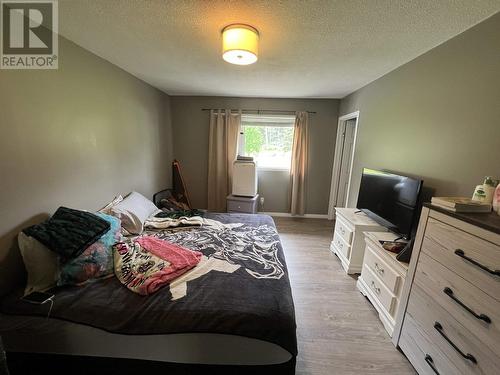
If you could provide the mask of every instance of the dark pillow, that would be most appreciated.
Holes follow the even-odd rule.
[[[59,207],[52,217],[43,223],[29,227],[22,231],[27,235],[33,237],[66,260],[74,258],[80,255],[84,250],[95,242],[105,233],[110,229],[110,224],[105,220],[92,213],[63,207]]]

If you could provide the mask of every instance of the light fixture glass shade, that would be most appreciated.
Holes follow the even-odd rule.
[[[255,63],[258,58],[258,49],[259,35],[257,30],[251,26],[239,24],[233,24],[235,25],[230,25],[224,28],[222,32],[223,50],[223,59],[228,62],[233,64],[244,65]]]

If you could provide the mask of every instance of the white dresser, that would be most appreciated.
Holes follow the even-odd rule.
[[[424,207],[421,217],[409,269],[408,280],[403,292],[400,324],[395,330],[393,340],[404,352],[419,374],[500,374],[500,217],[495,214],[452,214],[440,209]]]
[[[365,250],[362,270],[357,282],[357,287],[371,302],[379,314],[380,319],[389,335],[392,336],[396,323],[396,319],[400,304],[403,289],[408,269],[408,264],[396,260],[396,254],[388,251],[384,249],[379,241],[394,241],[398,236],[389,232],[365,232],[365,240],[366,246]]]
[[[330,246],[330,250],[337,255],[340,260],[343,267],[348,274],[361,273],[365,246],[363,231],[378,232],[384,232],[388,230],[368,217],[367,215],[355,208],[336,208],[336,219],[333,239]]]

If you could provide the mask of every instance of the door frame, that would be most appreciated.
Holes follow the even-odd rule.
[[[338,121],[335,151],[331,183],[328,211],[328,219],[332,221],[335,217],[335,212],[334,207],[336,204],[336,198],[338,191],[338,182],[340,178],[342,149],[341,147],[337,147],[342,141],[342,125],[349,120],[356,119],[355,126],[351,159],[350,164],[348,182],[346,194],[346,207],[347,205],[350,191],[355,150],[356,150],[357,137],[359,126],[359,122],[360,110],[339,117]]]

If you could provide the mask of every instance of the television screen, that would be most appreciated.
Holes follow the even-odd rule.
[[[364,168],[362,176],[358,198],[357,207],[373,219],[390,230],[408,239],[410,238],[413,226],[418,210],[418,204],[420,192],[422,185],[422,180],[394,174],[382,171]]]

